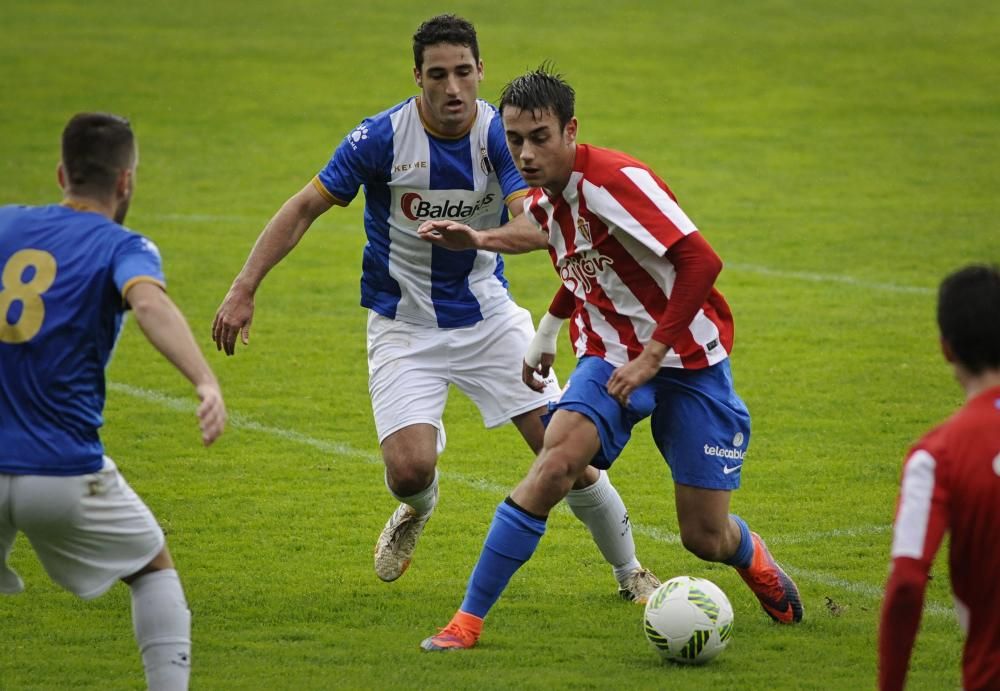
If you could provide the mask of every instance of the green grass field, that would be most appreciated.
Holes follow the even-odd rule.
[[[59,131],[74,111],[111,110],[131,117],[141,145],[139,184],[128,225],[152,237],[163,252],[170,290],[208,352],[211,317],[269,215],[322,167],[342,136],[361,119],[414,94],[410,35],[423,18],[455,10],[476,22],[487,72],[481,95],[494,100],[508,78],[551,58],[577,89],[581,140],[628,151],[654,166],[727,264],[719,282],[737,317],[734,376],[754,418],[754,439],[734,509],[762,534],[803,590],[807,621],[793,630],[772,625],[731,569],[699,562],[679,545],[670,478],[643,424],[611,473],[634,519],[639,557],[663,579],[684,573],[711,578],[729,594],[736,614],[733,644],[704,669],[663,666],[642,637],[640,609],[617,600],[614,580],[585,531],[564,508],[553,514],[544,542],[490,615],[479,648],[459,655],[426,655],[417,646],[457,608],[495,506],[529,466],[531,456],[511,426],[485,433],[475,408],[457,393],[449,403],[441,501],[404,579],[383,585],[372,572],[372,546],[394,503],[385,490],[367,394],[363,309],[358,306],[362,203],[327,213],[261,287],[250,345],[228,359],[210,350],[232,417],[227,434],[208,451],[199,446],[191,390],[129,323],[110,368],[104,440],[110,454],[165,527],[194,615],[193,689],[476,688],[864,689],[874,686],[878,619],[900,465],[909,443],[960,404],[962,396],[939,354],[933,315],[935,286],[948,271],[970,261],[1000,261],[1000,69],[1000,5],[984,1],[607,3],[457,2],[413,6],[397,2],[65,2],[10,0],[0,10],[0,204],[55,202]],[[23,537],[10,560],[28,584],[23,596],[0,599],[0,689],[132,689],[144,686],[123,585],[93,603],[80,602],[48,581]],[[951,610],[946,560],[939,557],[911,670],[913,689],[958,688],[961,638]],[[509,258],[512,294],[539,317],[557,284],[546,255]],[[563,336],[558,370],[564,378],[573,365]]]

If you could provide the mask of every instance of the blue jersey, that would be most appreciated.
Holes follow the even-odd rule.
[[[326,166],[312,182],[330,203],[348,205],[363,185],[366,199],[364,218],[367,242],[364,249],[361,284],[361,304],[384,316],[412,323],[446,328],[473,325],[510,300],[501,257],[493,252],[470,250],[454,253],[418,238],[415,230],[426,220],[453,219],[477,228],[497,227],[505,218],[507,201],[525,193],[527,188],[507,149],[502,124],[495,108],[484,100],[477,101],[477,115],[468,133],[451,139],[428,132],[420,116],[416,96],[359,124],[341,143]]]
[[[121,328],[125,305],[123,295],[137,281],[149,280],[164,285],[159,253],[153,243],[98,214],[55,205],[40,207],[7,206],[0,208],[0,440],[0,474],[75,475],[99,471],[104,450],[98,435],[105,398],[104,371]]]

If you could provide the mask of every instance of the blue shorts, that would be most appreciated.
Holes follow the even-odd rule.
[[[601,442],[601,449],[590,464],[602,469],[609,468],[628,442],[633,426],[646,417],[651,417],[651,430],[655,443],[671,469],[673,480],[677,483],[708,489],[732,490],[739,488],[742,463],[750,440],[750,415],[744,403],[735,392],[728,359],[707,368],[696,370],[664,368],[650,381],[632,393],[628,406],[623,408],[607,391],[606,384],[615,367],[598,357],[588,356],[581,359],[571,376],[559,401],[549,406],[552,411],[562,409],[575,411],[589,418],[596,426]]]

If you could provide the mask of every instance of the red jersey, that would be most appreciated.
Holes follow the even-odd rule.
[[[678,205],[670,189],[648,166],[623,153],[578,143],[571,178],[560,195],[551,200],[542,188],[532,189],[525,203],[526,212],[548,236],[550,257],[566,288],[578,299],[570,330],[577,356],[596,355],[619,367],[637,356],[662,325],[678,271],[667,251],[676,243],[698,230]],[[662,366],[697,369],[713,365],[727,358],[733,343],[733,317],[722,295],[712,286],[702,305],[693,304],[691,319],[672,332]]]
[[[1000,689],[1000,588],[996,587],[1000,570],[1000,387],[993,387],[970,399],[953,417],[924,436],[912,450],[905,463],[892,544],[893,571],[888,584],[882,615],[880,642],[881,681],[883,688],[901,688],[920,616],[927,575],[945,533],[950,533],[949,565],[958,619],[967,636],[962,660],[964,689]],[[916,588],[917,602],[907,588]]]

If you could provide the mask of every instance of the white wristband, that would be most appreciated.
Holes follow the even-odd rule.
[[[546,312],[540,320],[536,333],[528,347],[524,357],[525,363],[533,368],[538,367],[543,353],[555,354],[558,335],[564,320]]]

